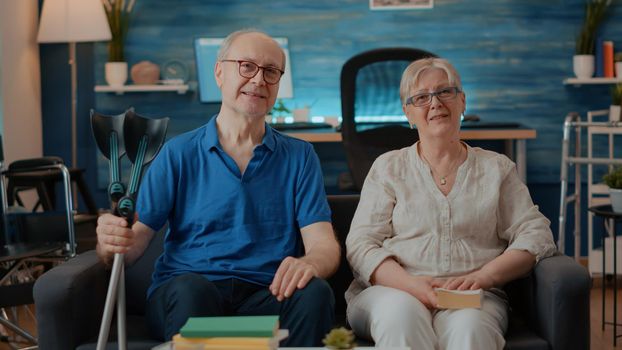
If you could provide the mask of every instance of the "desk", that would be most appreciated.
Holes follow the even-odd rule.
[[[503,140],[505,143],[505,154],[516,162],[517,169],[519,176],[524,183],[526,183],[526,139],[535,139],[537,134],[535,129],[530,129],[518,128],[516,129],[464,129],[460,131],[460,138],[463,140]],[[285,134],[310,142],[342,142],[342,134],[332,129],[310,129],[312,130],[289,131]]]
[[[611,205],[601,205],[590,207],[588,210],[603,218],[605,224],[609,221],[611,230],[613,237],[613,296],[614,300],[613,315],[613,322],[605,322],[605,276],[606,278],[605,259],[605,243],[606,234],[603,234],[602,241],[602,316],[601,325],[603,332],[604,330],[605,324],[613,325],[613,345],[615,348],[617,339],[621,335],[617,335],[617,327],[621,325],[617,323],[617,260],[616,229],[616,221],[622,221],[622,213],[613,212]],[[607,232],[607,227],[605,226],[604,231]]]

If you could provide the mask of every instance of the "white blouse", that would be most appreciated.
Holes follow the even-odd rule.
[[[555,254],[556,248],[550,228],[550,222],[533,203],[527,188],[519,179],[514,163],[505,156],[494,152],[467,146],[467,160],[458,168],[455,182],[447,197],[437,188],[428,165],[419,157],[416,145],[383,154],[374,163],[364,183],[359,204],[353,219],[346,243],[348,260],[353,269],[354,280],[346,293],[347,302],[369,285],[371,274],[387,257],[392,257],[410,274],[437,277],[462,275],[476,270],[503,253],[507,249],[525,250],[536,256],[536,261]]]

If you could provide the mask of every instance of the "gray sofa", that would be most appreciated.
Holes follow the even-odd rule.
[[[511,283],[505,288],[510,298],[511,310],[506,349],[588,349],[590,344],[590,325],[589,312],[590,280],[589,275],[585,269],[567,256],[555,256],[541,261],[529,276]],[[37,280],[34,289],[40,350],[62,349],[94,349],[104,305],[109,272],[98,260],[94,251],[89,251],[47,272]],[[162,234],[154,239],[143,257],[127,269],[126,274],[129,349],[148,349],[159,343],[149,337],[144,321],[145,297],[150,281],[154,261],[162,250]],[[329,196],[329,203],[333,212],[333,224],[342,245],[348,232],[351,219],[358,203],[358,195]],[[336,317],[338,324],[345,324],[345,302],[343,295],[353,276],[344,257],[338,272],[328,280],[336,296]],[[112,340],[108,347],[116,350],[116,345]],[[111,330],[111,340],[115,337],[114,324]]]

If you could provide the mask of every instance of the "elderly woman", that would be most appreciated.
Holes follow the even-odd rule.
[[[408,346],[413,349],[502,349],[508,321],[507,298],[500,288],[506,283],[528,273],[539,260],[552,254],[556,251],[548,221],[533,203],[526,187],[519,179],[514,163],[503,155],[467,145],[459,140],[460,119],[465,109],[465,96],[458,73],[447,60],[436,58],[427,58],[411,63],[403,73],[400,88],[403,110],[410,124],[416,125],[421,140],[409,147],[384,154],[376,160],[366,179],[346,243],[348,259],[354,271],[355,279],[346,293],[348,321],[358,336],[373,339],[379,347]],[[437,308],[435,287],[460,290],[484,289],[481,309],[442,310]]]

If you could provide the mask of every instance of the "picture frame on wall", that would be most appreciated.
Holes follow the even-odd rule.
[[[424,9],[429,9],[433,8],[434,0],[369,0],[371,10],[401,10]]]

